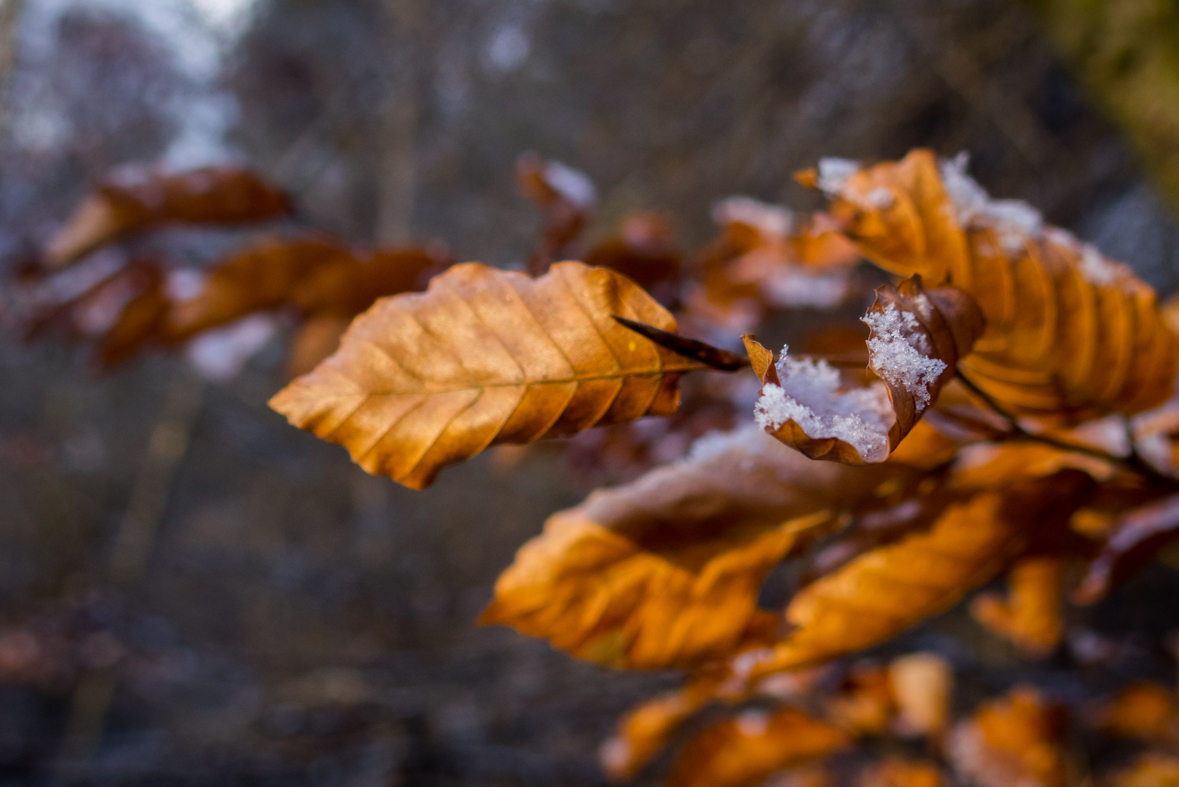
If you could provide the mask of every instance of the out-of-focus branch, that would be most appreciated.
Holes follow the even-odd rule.
[[[1122,129],[1143,160],[1146,172],[1164,192],[1174,210],[1179,211],[1179,5],[1155,0],[1104,0],[1100,2],[1082,2],[1078,0],[1026,0],[1039,14],[1052,41],[1084,85],[1108,115]]]

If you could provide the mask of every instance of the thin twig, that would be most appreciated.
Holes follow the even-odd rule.
[[[731,372],[750,367],[750,361],[746,356],[716,347],[702,341],[688,338],[639,322],[613,315],[614,320],[630,330],[675,353],[698,362],[708,367],[720,371]]]
[[[956,371],[959,380],[991,409],[1010,424],[1009,436],[1054,447],[1066,451],[1091,456],[1123,467],[1157,481],[1173,486],[1179,483],[1179,479],[1163,474],[1144,461],[1133,448],[1131,440],[1131,453],[1126,457],[1120,457],[1102,450],[1088,446],[1074,444],[1043,435],[1027,431],[1012,414],[1007,411],[966,375],[959,366]]]

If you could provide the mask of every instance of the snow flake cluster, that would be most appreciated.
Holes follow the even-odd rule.
[[[959,224],[963,227],[978,225],[990,226],[995,230],[1005,251],[1012,253],[1018,253],[1029,240],[1039,237],[1043,229],[1043,221],[1040,213],[1024,202],[1010,199],[1002,200],[991,199],[985,190],[966,172],[968,157],[964,152],[954,158],[942,161],[940,171],[944,187],[952,203]]]
[[[890,303],[881,312],[869,311],[862,320],[872,329],[872,337],[868,343],[870,355],[869,367],[880,377],[895,387],[903,389],[915,397],[919,412],[930,404],[930,388],[946,368],[946,362],[930,356],[931,350],[928,338],[913,314],[896,308],[896,304]],[[932,308],[924,294],[918,296],[916,306],[925,316]]]
[[[889,453],[888,432],[895,418],[884,384],[876,383],[869,387],[842,391],[839,372],[824,361],[791,358],[784,346],[777,368],[781,385],[765,383],[754,410],[756,424],[769,431],[776,431],[790,420],[813,439],[836,438],[852,446],[866,463],[883,461]]]

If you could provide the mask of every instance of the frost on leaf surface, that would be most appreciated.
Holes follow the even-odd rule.
[[[1040,236],[1043,228],[1043,219],[1038,211],[1022,201],[1009,199],[998,200],[990,198],[985,189],[967,174],[968,156],[963,152],[954,158],[941,162],[940,172],[944,188],[951,201],[959,224],[964,228],[974,225],[986,225],[994,228],[1005,251],[1012,253],[1018,252],[1026,242]]]
[[[889,303],[882,312],[868,312],[862,320],[872,329],[872,337],[868,342],[870,354],[870,367],[874,373],[895,386],[904,389],[913,395],[921,410],[930,404],[930,387],[947,368],[945,361],[930,356],[930,343],[913,314],[899,310],[896,305]],[[919,296],[927,311],[930,307],[926,298]]]
[[[825,361],[791,358],[788,354],[788,346],[784,346],[777,367],[780,384],[766,383],[755,406],[755,421],[766,431],[776,431],[789,421],[793,421],[810,437],[815,439],[834,438],[851,445],[865,462],[873,463],[883,461],[890,451],[888,432],[894,418],[886,387],[878,382],[867,388],[842,392],[839,372]]]

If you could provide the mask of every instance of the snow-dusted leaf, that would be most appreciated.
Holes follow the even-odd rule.
[[[791,358],[785,350],[774,366],[767,363],[768,352],[747,335],[745,344],[763,385],[755,410],[756,421],[771,435],[811,457],[853,464],[870,464],[884,461],[931,405],[983,328],[981,316],[970,298],[949,287],[926,291],[916,276],[893,288],[890,284],[878,288],[876,300],[862,320],[872,329],[868,342],[870,370],[882,380],[866,388],[844,388],[838,370],[821,361]]]
[[[862,168],[852,162],[828,162],[813,179],[833,198],[832,211],[863,255],[888,271],[905,276],[920,274],[930,287],[948,283],[974,297],[986,318],[986,330],[962,364],[973,380],[997,400],[1020,411],[1070,417],[1074,420],[1109,411],[1132,413],[1158,405],[1170,396],[1179,361],[1179,339],[1160,315],[1154,291],[1123,265],[1110,261],[1063,230],[1045,225],[1036,209],[1016,200],[994,200],[966,173],[964,157],[939,163],[931,151],[914,150],[903,161]]]
[[[913,472],[898,466],[857,468],[810,461],[750,427],[730,434],[702,438],[687,459],[656,470],[624,487],[597,491],[580,506],[551,516],[543,534],[522,547],[514,564],[497,580],[495,598],[482,620],[507,624],[584,658],[618,666],[654,668],[692,665],[729,655],[759,620],[756,598],[766,573],[786,555],[831,528],[841,514],[868,498],[882,482],[903,480]]]

